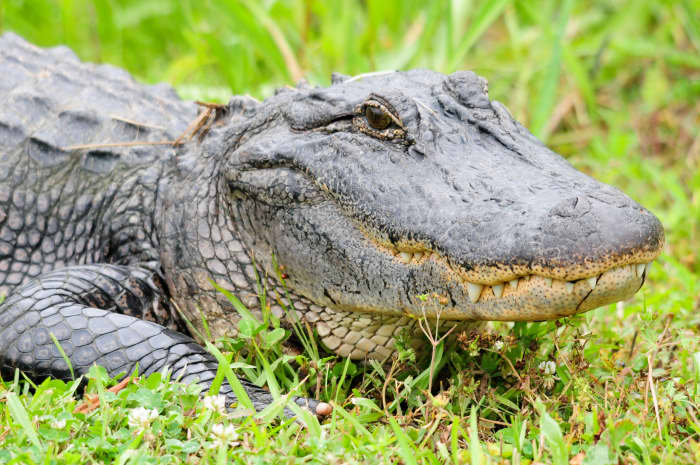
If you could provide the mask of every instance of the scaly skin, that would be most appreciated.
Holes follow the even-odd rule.
[[[263,102],[235,96],[201,143],[192,142],[176,147],[142,143],[173,140],[197,117],[195,105],[179,101],[170,88],[141,86],[119,69],[80,63],[67,49],[40,50],[7,33],[0,40],[0,263],[0,291],[10,295],[0,307],[0,360],[5,372],[18,367],[37,376],[66,376],[65,366],[45,339],[46,331],[57,330],[80,374],[95,362],[106,366],[112,373],[130,371],[136,361],[131,346],[153,371],[167,364],[188,379],[211,380],[214,361],[188,336],[172,305],[174,301],[195,325],[201,325],[200,310],[215,336],[233,332],[238,318],[226,299],[211,286],[212,280],[234,293],[255,312],[260,311],[256,293],[258,276],[277,296],[285,293],[276,265],[280,265],[296,316],[307,320],[328,350],[353,358],[384,357],[392,352],[392,336],[403,329],[417,334],[416,317],[440,318],[447,325],[468,325],[487,320],[543,320],[569,315],[632,296],[644,282],[647,264],[658,255],[663,244],[663,229],[656,218],[621,192],[585,176],[539,142],[510,116],[501,103],[489,101],[484,80],[467,71],[448,75],[420,70],[373,74],[352,78],[336,75],[332,87],[284,89]],[[259,406],[266,403],[263,393],[248,385]],[[310,407],[322,413],[328,408],[311,401]],[[274,302],[272,312],[284,317],[282,307]]]

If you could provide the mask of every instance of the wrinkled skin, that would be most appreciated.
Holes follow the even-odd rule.
[[[207,384],[215,371],[213,358],[188,336],[175,304],[195,327],[203,330],[201,312],[214,336],[235,332],[238,314],[211,281],[235,294],[259,315],[258,281],[271,290],[273,315],[291,317],[278,303],[283,300],[314,328],[325,347],[343,356],[384,358],[392,353],[392,336],[403,330],[417,334],[415,316],[438,317],[447,325],[462,326],[485,320],[543,320],[572,314],[632,296],[644,282],[647,264],[657,256],[663,244],[663,229],[656,218],[621,192],[585,176],[539,142],[498,103],[489,101],[485,80],[468,71],[447,75],[423,70],[372,74],[353,78],[336,76],[330,88],[285,88],[263,102],[235,96],[204,137],[174,148],[159,142],[176,139],[197,116],[195,105],[179,101],[169,88],[140,86],[118,69],[81,64],[66,48],[42,51],[7,33],[0,40],[0,100],[0,291],[9,295],[0,308],[0,364],[6,374],[19,367],[35,376],[68,376],[65,364],[46,334],[53,331],[80,374],[93,363],[105,365],[112,374],[131,371],[137,362],[146,374],[170,366],[177,375]],[[269,394],[246,385],[258,407],[269,403]],[[298,403],[326,414],[328,406],[300,398]]]

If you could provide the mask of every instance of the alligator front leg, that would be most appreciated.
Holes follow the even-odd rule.
[[[207,390],[216,375],[217,360],[192,338],[153,322],[143,320],[130,315],[144,315],[163,298],[153,283],[153,273],[143,268],[111,265],[88,265],[70,267],[49,272],[18,288],[0,305],[0,368],[5,376],[18,368],[37,380],[47,377],[70,379],[70,370],[51,336],[57,340],[70,362],[75,376],[86,374],[92,364],[103,365],[111,376],[132,372],[138,363],[140,373],[148,375],[167,367],[171,370],[173,378],[187,382],[198,382]],[[242,379],[242,384],[256,409],[260,410],[270,404],[272,397],[268,392]],[[330,409],[328,405],[314,400],[296,397],[294,402],[318,414],[324,414]],[[237,400],[227,382],[221,386],[221,394],[226,395],[229,403]]]

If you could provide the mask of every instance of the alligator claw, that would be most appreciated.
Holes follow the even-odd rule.
[[[305,398],[301,397],[297,397],[293,400],[297,405],[310,411],[316,414],[317,417],[323,417],[329,415],[332,411],[332,406],[325,402],[321,402],[314,399]]]

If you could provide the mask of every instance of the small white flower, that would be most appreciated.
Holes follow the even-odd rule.
[[[129,426],[136,429],[139,433],[147,429],[150,425],[152,421],[158,417],[158,412],[154,409],[149,410],[142,407],[138,407],[131,410],[129,414],[128,421]]]
[[[503,341],[499,340],[495,342],[493,348],[494,346],[495,351],[500,351],[503,349],[504,345]]]
[[[64,429],[66,425],[66,420],[64,419],[60,419],[62,420],[55,420],[51,422],[51,426],[53,429],[60,430]]]
[[[214,438],[212,446],[215,447],[224,447],[230,445],[234,445],[237,438],[238,440],[238,435],[234,426],[230,424],[225,426],[219,423],[212,426],[211,432]]]
[[[539,369],[546,375],[552,375],[556,373],[556,366],[555,362],[551,361],[542,361],[538,366]]]
[[[222,415],[226,414],[226,408],[225,404],[226,398],[221,395],[215,395],[213,396],[205,396],[202,400],[205,409],[217,412]]]

